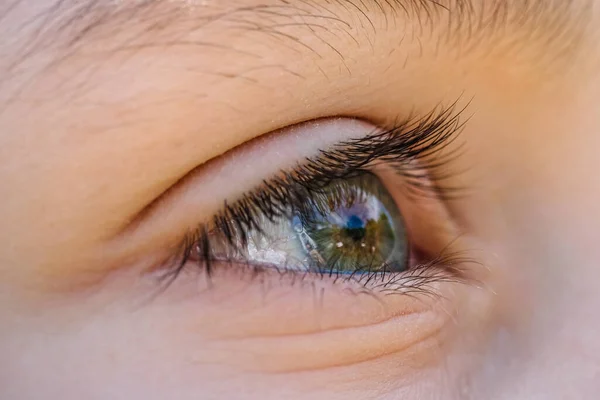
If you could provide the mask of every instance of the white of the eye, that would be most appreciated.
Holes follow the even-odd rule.
[[[286,262],[287,256],[283,251],[277,250],[269,247],[267,243],[265,238],[261,238],[258,246],[254,241],[250,241],[247,246],[248,255],[251,260],[258,261],[264,263],[280,265]]]
[[[314,241],[306,231],[299,217],[295,216],[290,220],[285,217],[280,218],[273,222],[266,218],[262,218],[259,224],[262,232],[253,231],[249,233],[244,256],[246,261],[289,270],[308,271],[316,266],[325,265],[325,261],[320,254]],[[369,194],[362,205],[369,214],[378,215],[383,212],[391,218],[376,196]],[[329,222],[342,226],[346,223],[343,217],[334,212],[328,215]],[[326,245],[330,247],[344,248],[344,242],[337,242]],[[367,244],[363,242],[360,247],[365,248]],[[375,252],[376,248],[371,246],[371,252]]]
[[[302,241],[298,239],[303,232],[298,230],[288,221],[282,218],[274,223],[265,218],[261,223],[261,229],[265,234],[253,231],[249,235],[244,257],[248,262],[281,268],[307,271],[311,264],[310,253],[310,249],[302,249]]]

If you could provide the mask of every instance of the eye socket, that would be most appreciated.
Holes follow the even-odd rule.
[[[408,120],[389,130],[375,130],[363,137],[341,141],[287,170],[283,170],[231,203],[225,202],[221,210],[183,239],[180,261],[166,271],[167,282],[171,282],[192,262],[209,276],[228,267],[249,271],[252,277],[269,270],[324,277],[343,278],[393,292],[386,284],[407,291],[424,288],[443,279],[462,280],[462,271],[446,247],[456,236],[448,238],[448,215],[442,212],[441,200],[444,190],[443,182],[433,180],[439,169],[444,169],[443,175],[449,177],[444,150],[462,125],[450,109],[415,120]],[[311,126],[319,129],[328,124],[318,123]],[[448,260],[451,267],[439,266]]]
[[[231,152],[219,161],[210,177],[214,185],[208,188],[191,177],[153,210],[167,226],[189,227],[178,247],[169,246],[149,276],[160,279],[160,300],[169,303],[175,299],[189,305],[184,316],[195,329],[220,341],[226,351],[238,355],[252,347],[252,359],[239,361],[244,367],[268,364],[268,370],[287,371],[325,368],[358,363],[392,354],[395,360],[426,362],[436,350],[455,308],[467,297],[471,273],[468,259],[460,255],[461,243],[448,244],[457,237],[442,201],[445,181],[435,180],[435,176],[449,176],[444,150],[461,126],[456,116],[447,110],[439,114],[401,123],[386,131],[365,123],[359,127],[363,135],[339,140],[308,157],[277,162],[281,170],[257,171],[251,167],[266,166],[270,151],[277,156],[288,150],[264,141],[255,148],[251,143],[239,153]],[[217,183],[236,193],[212,214],[215,198],[224,199],[213,191]],[[302,129],[301,125],[291,132],[277,132],[278,145],[291,136],[292,155]],[[176,211],[187,222],[178,224],[160,214],[165,208]],[[253,174],[263,178],[241,182],[251,189],[246,191],[235,184]],[[329,126],[326,120],[309,125],[319,131]],[[198,200],[198,192],[213,199],[209,206]],[[370,337],[390,337],[388,344],[364,339]],[[187,229],[179,227],[175,244]],[[257,364],[253,354],[261,354],[264,362]],[[193,215],[194,210],[204,212],[202,219]],[[334,127],[344,127],[338,119]],[[239,169],[243,178],[234,176]],[[307,345],[313,351],[307,356]]]

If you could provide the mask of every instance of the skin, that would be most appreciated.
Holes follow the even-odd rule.
[[[453,1],[422,5],[365,1],[340,2],[256,0],[117,2],[23,0],[0,6],[0,32],[5,39],[0,53],[0,399],[594,399],[600,389],[600,305],[597,231],[600,215],[599,157],[600,105],[600,3],[593,1]],[[470,281],[435,283],[436,296],[388,296],[360,293],[357,287],[318,279],[295,285],[292,277],[266,272],[260,280],[221,267],[211,279],[190,268],[164,289],[156,277],[184,234],[266,178],[345,137],[368,135],[370,129],[453,105],[466,125],[447,150],[463,149],[443,167],[452,172],[446,183],[466,190],[453,199],[410,199],[393,192],[411,233],[436,251],[450,243],[478,262],[465,265]],[[344,117],[315,126],[306,122],[327,117]]]

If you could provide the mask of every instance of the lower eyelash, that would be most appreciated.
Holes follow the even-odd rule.
[[[204,259],[188,260],[176,269],[171,269],[159,277],[162,282],[167,285],[185,271],[198,272],[204,274],[210,287],[212,274],[205,267],[209,264],[220,273],[230,274],[236,278],[259,282],[271,286],[274,278],[292,287],[300,285],[314,285],[315,281],[319,281],[325,284],[336,285],[342,285],[345,290],[355,294],[366,294],[378,296],[388,296],[395,295],[439,297],[437,285],[441,283],[472,284],[476,282],[470,273],[469,265],[474,264],[480,265],[478,261],[467,256],[462,252],[453,252],[446,251],[428,262],[417,264],[407,271],[401,272],[374,272],[364,271],[350,274],[331,271],[310,272],[287,269],[274,265],[264,265],[248,262],[244,263],[237,261],[221,259],[212,259],[208,262]]]

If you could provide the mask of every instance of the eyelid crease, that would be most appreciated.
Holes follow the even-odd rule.
[[[311,334],[283,337],[262,337],[212,342],[217,346],[222,343],[224,349],[230,348],[231,345],[254,349],[249,355],[252,362],[250,368],[273,373],[284,373],[320,370],[367,362],[411,350],[420,344],[439,337],[450,318],[449,314],[433,311],[405,315],[405,319],[415,319],[414,323],[393,318],[378,324],[365,325],[352,328],[321,332]],[[324,340],[329,344],[326,352],[314,344]],[[238,360],[242,365],[247,365],[241,356]],[[378,336],[378,341],[368,340]],[[421,326],[420,330],[414,326]]]
[[[186,192],[192,181],[201,179],[204,193],[210,193],[213,198],[216,192],[223,186],[223,182],[234,178],[242,181],[246,184],[251,184],[254,178],[257,186],[265,180],[254,177],[257,173],[276,174],[281,169],[274,169],[272,165],[282,165],[283,169],[292,168],[311,156],[319,152],[319,146],[331,146],[348,138],[359,137],[377,130],[377,128],[367,122],[353,118],[333,117],[313,120],[295,124],[258,137],[251,140],[199,165],[177,181],[160,195],[150,202],[134,216],[127,223],[121,230],[121,235],[131,233],[147,218],[151,218],[152,214],[164,203],[169,196],[176,196],[178,192]],[[238,193],[227,193],[227,198],[243,196],[244,191]],[[204,208],[208,199],[204,199]],[[199,200],[194,199],[197,205]],[[240,179],[240,176],[248,176]]]
[[[219,341],[225,341],[257,339],[280,339],[296,337],[301,337],[307,335],[313,335],[329,333],[339,331],[346,331],[350,329],[356,329],[366,326],[363,324],[356,324],[358,325],[333,327],[320,330],[316,329],[310,331],[289,333],[260,334],[238,335],[219,335]],[[397,319],[427,312],[423,310],[415,310],[413,311],[408,311],[390,315],[380,320],[373,322],[368,326],[374,326],[392,322]]]
[[[289,168],[293,169],[294,163],[301,166],[311,159],[311,154],[319,153],[319,147],[294,152],[286,158],[280,157],[276,160],[271,159],[273,146],[283,142],[282,147],[290,147],[285,143],[291,136],[297,143],[312,142],[311,136],[318,136],[319,140],[313,140],[320,146],[343,147],[348,138],[358,138],[363,137],[362,142],[367,143],[373,134],[381,138],[386,135],[390,138],[397,136],[412,136],[416,132],[422,131],[425,126],[437,124],[438,129],[442,131],[446,129],[449,137],[452,124],[457,132],[463,127],[458,118],[471,103],[467,103],[462,109],[455,110],[460,98],[445,108],[438,106],[420,117],[413,114],[406,117],[399,117],[383,124],[371,124],[365,121],[349,117],[320,118],[316,120],[299,123],[258,137],[206,162],[190,171],[129,219],[115,236],[114,245],[119,253],[119,244],[125,237],[146,236],[146,221],[159,217],[165,225],[166,231],[178,217],[175,208],[182,209],[180,200],[189,197],[187,207],[197,207],[192,202],[208,209],[222,207],[223,203],[206,204],[213,202],[223,182],[223,173],[233,176],[254,171],[232,162],[242,154],[257,154],[246,162],[256,163],[262,160],[271,165],[264,170],[272,169],[272,164],[287,163]],[[335,130],[322,128],[330,121],[349,121],[357,125],[350,129],[346,128]],[[191,181],[203,180],[203,191],[195,195]],[[405,140],[414,147],[420,143],[417,137]],[[418,177],[412,177],[404,170],[405,177],[415,183],[419,183]],[[457,190],[449,188],[443,191],[436,187],[437,192],[447,194]],[[198,201],[198,195],[206,196],[207,192],[211,194],[210,198]],[[243,182],[247,184],[254,178],[252,174]],[[207,188],[206,179],[212,182],[213,188]],[[425,143],[431,148],[442,143]],[[192,232],[196,227],[191,225],[185,228]],[[241,192],[233,197],[242,198],[245,193]],[[257,181],[257,185],[270,181],[269,180]],[[306,124],[312,126],[307,133]],[[376,147],[378,143],[372,143],[371,148]],[[277,175],[277,171],[273,170],[270,174]],[[428,135],[421,135],[422,139],[426,139]],[[261,153],[260,147],[267,147]],[[294,133],[301,129],[303,133]],[[384,152],[378,149],[379,154]],[[440,167],[443,162],[439,160]]]

